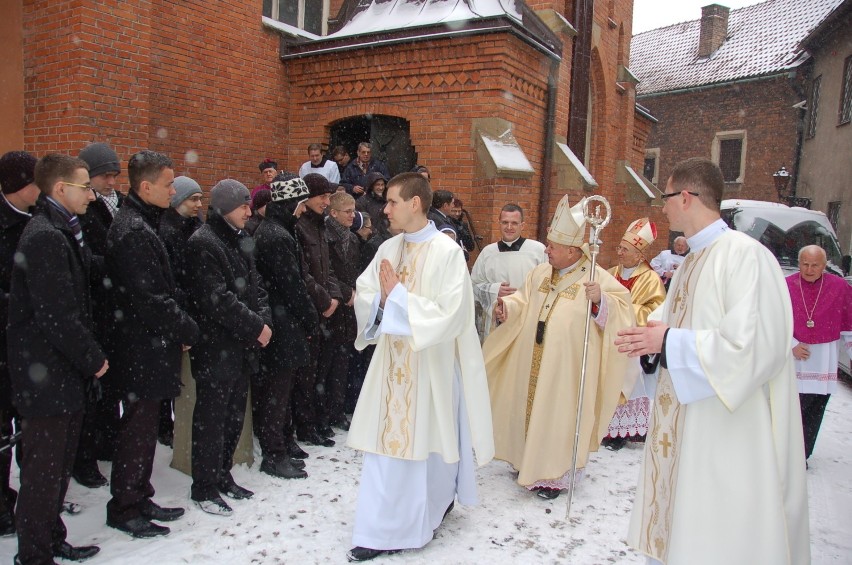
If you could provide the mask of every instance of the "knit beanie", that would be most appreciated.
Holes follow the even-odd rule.
[[[12,151],[4,154],[0,159],[0,189],[5,194],[11,194],[15,193],[34,182],[34,171],[37,160],[34,156],[27,152],[23,151]]]
[[[323,175],[316,173],[311,173],[306,175],[303,179],[309,191],[309,197],[319,196],[325,194],[330,194],[335,191],[327,180]]]
[[[252,211],[255,211],[269,204],[272,200],[272,195],[269,189],[263,188],[255,192],[254,196],[252,196],[251,207]]]
[[[171,207],[176,208],[189,197],[194,194],[203,194],[201,187],[195,180],[186,176],[179,176],[174,179],[174,186],[176,193],[170,200]]]
[[[356,211],[352,226],[349,227],[351,232],[355,233],[359,230],[364,227],[364,215],[361,211]]]
[[[86,147],[80,152],[79,157],[89,165],[89,177],[93,178],[100,175],[112,172],[117,173],[121,173],[120,160],[116,152],[109,147],[106,143],[92,143]]]
[[[308,198],[309,194],[308,188],[304,181],[297,175],[289,172],[280,172],[270,184],[271,188],[271,198],[273,202],[279,202],[288,203],[294,201]]]
[[[214,186],[210,192],[210,207],[218,213],[223,216],[228,214],[244,204],[251,204],[250,193],[246,186],[239,182],[233,179],[225,179],[220,181]]]

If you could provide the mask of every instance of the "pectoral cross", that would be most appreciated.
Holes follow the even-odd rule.
[[[401,385],[404,378],[405,378],[405,374],[402,370],[401,368],[398,368],[396,372],[396,377],[398,386],[399,385]]]
[[[399,276],[400,280],[404,285],[406,282],[406,280],[410,273],[407,268],[407,266],[404,266],[402,270],[400,271]]]
[[[663,457],[667,459],[669,449],[672,445],[668,438],[668,433],[663,433],[663,438],[660,444],[663,448]]]

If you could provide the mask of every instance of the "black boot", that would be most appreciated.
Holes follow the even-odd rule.
[[[379,550],[357,546],[350,549],[347,553],[347,559],[351,562],[359,562],[371,560],[383,554],[393,554],[398,552],[398,550]]]

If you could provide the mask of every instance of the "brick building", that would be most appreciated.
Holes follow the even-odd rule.
[[[652,117],[635,104],[635,79],[628,68],[633,0],[582,2],[472,0],[385,2],[349,0],[269,0],[209,2],[196,0],[13,0],[0,26],[4,52],[14,54],[0,62],[0,124],[4,129],[1,151],[22,147],[39,155],[49,151],[76,153],[90,141],[108,141],[125,160],[141,147],[165,152],[175,160],[177,173],[193,176],[206,188],[225,176],[256,185],[258,162],[273,157],[282,169],[295,170],[305,159],[309,142],[349,146],[368,137],[395,174],[416,162],[430,166],[436,187],[453,191],[469,205],[476,231],[488,242],[494,238],[497,210],[509,200],[528,208],[529,235],[541,235],[558,200],[566,191],[573,201],[592,193],[604,194],[614,206],[612,240],[635,216],[648,215],[659,221],[658,209],[650,206],[654,194],[640,174]],[[606,249],[603,262],[615,256]]]
[[[772,174],[784,166],[796,179],[805,93],[804,72],[809,64],[809,55],[799,43],[843,0],[768,0],[762,3],[731,11],[718,3],[704,6],[701,18],[634,35],[631,45],[631,68],[639,79],[637,102],[648,109],[657,120],[649,137],[644,170],[646,175],[663,183],[676,163],[688,157],[701,156],[710,158],[721,166],[726,181],[727,197],[774,201],[779,200]]]

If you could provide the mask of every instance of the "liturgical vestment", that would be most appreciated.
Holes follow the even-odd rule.
[[[660,319],[670,327],[666,340],[667,369],[660,370],[627,543],[642,553],[667,565],[806,565],[810,562],[807,504],[803,442],[791,345],[793,330],[790,298],[778,262],[759,242],[727,228],[720,219],[689,239],[691,252],[675,274],[665,302],[649,319]]]
[[[456,493],[461,504],[475,503],[474,453],[479,466],[491,460],[494,452],[488,391],[480,345],[474,325],[472,287],[460,246],[436,230],[431,222],[418,233],[397,235],[381,245],[372,263],[358,279],[355,307],[359,330],[355,345],[360,351],[373,342],[376,346],[352,420],[347,441],[349,446],[365,452],[353,540],[354,544],[375,549],[419,548],[432,539],[432,534]],[[384,258],[390,261],[400,279],[380,312],[379,265]]]
[[[529,273],[522,288],[503,299],[508,319],[490,334],[483,347],[494,418],[494,436],[497,458],[507,461],[519,471],[518,484],[529,487],[547,484],[557,488],[565,486],[559,482],[571,469],[582,361],[587,301],[583,284],[590,280],[591,262],[585,257],[561,276],[548,264],[542,264]],[[636,379],[628,380],[628,356],[618,353],[613,345],[617,332],[635,323],[629,292],[601,267],[596,267],[596,280],[601,284],[602,296],[600,316],[606,318],[602,329],[596,321],[591,322],[584,399],[576,468],[584,469],[589,451],[597,451],[618,402],[632,391]],[[536,338],[540,320],[545,323],[540,345]]]

